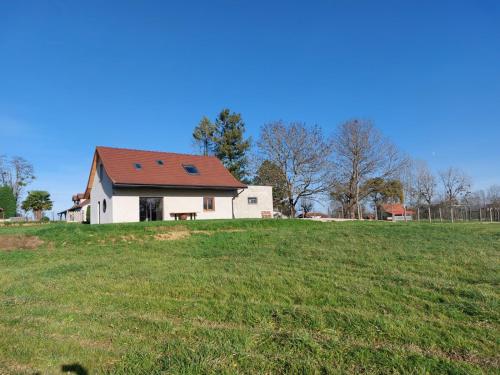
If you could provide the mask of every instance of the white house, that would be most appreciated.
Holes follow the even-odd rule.
[[[64,220],[68,222],[74,222],[79,223],[83,222],[87,220],[87,211],[90,206],[90,200],[85,198],[83,193],[79,193],[72,196],[73,206],[66,210],[62,211],[58,213],[60,220]]]
[[[166,220],[250,218],[260,218],[273,217],[272,186],[248,186],[235,179],[217,158],[210,156],[204,156],[104,147],[97,147],[95,152],[84,198],[90,199],[92,224]]]

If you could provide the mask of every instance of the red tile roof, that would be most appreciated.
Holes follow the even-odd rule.
[[[68,211],[75,211],[80,209],[84,207],[85,206],[90,204],[90,199],[86,199],[79,203],[80,204],[75,204],[71,207],[68,209],[58,213],[59,214],[61,214]]]
[[[230,173],[216,157],[151,151],[145,151],[119,148],[103,147],[96,147],[96,156],[102,161],[105,171],[115,185],[135,185],[191,187],[246,188],[246,185],[237,180]],[[182,165],[194,165],[198,170],[199,174],[188,174]],[[142,165],[140,169],[136,168],[135,163]],[[158,164],[158,160],[162,161],[163,165]]]
[[[389,214],[398,215],[404,215],[405,213],[405,209],[403,205],[404,204],[383,204],[382,207],[383,211],[384,211]],[[410,215],[414,214],[414,211],[407,209],[406,210],[406,215]]]

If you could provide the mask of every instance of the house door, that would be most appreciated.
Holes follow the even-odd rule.
[[[161,197],[140,197],[140,221],[152,221],[163,220],[163,206]]]

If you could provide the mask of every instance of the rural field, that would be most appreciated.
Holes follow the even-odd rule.
[[[77,364],[92,374],[235,373],[362,373],[465,374],[500,373],[500,224],[472,224],[353,222],[333,223],[293,220],[237,220],[224,221],[164,222],[100,226],[57,224],[21,227],[13,226],[0,227],[0,374],[59,374],[64,366]]]

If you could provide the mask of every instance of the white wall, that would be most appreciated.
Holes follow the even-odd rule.
[[[104,223],[113,223],[113,204],[112,200],[113,190],[111,181],[103,168],[102,177],[100,171],[100,162],[98,159],[97,164],[97,170],[95,175],[91,192],[91,224]],[[106,213],[103,209],[103,203],[106,199]]]
[[[84,206],[81,209],[81,220],[82,222],[86,221],[87,215],[86,217],[87,213],[88,208],[89,210],[90,204],[88,204]]]
[[[196,219],[229,219],[233,217],[233,198],[234,200],[234,213],[236,218],[262,218],[262,211],[273,211],[272,198],[272,187],[266,186],[251,186],[247,189],[239,190],[240,195],[234,199],[237,194],[236,190],[190,189],[172,189],[139,187],[129,188],[112,187],[111,182],[104,172],[102,184],[97,172],[91,194],[92,207],[91,212],[91,223],[97,223],[97,202],[101,201],[101,223],[139,222],[139,197],[163,197],[163,220],[175,220],[171,213],[187,213],[196,212]],[[211,211],[204,211],[203,206],[203,197],[213,197],[215,201],[215,209]],[[255,197],[259,200],[257,205],[248,205],[248,197]],[[107,213],[102,212],[102,200],[107,199]]]
[[[130,222],[137,222],[140,220],[139,209],[139,196],[119,196],[115,195],[112,199],[113,203],[113,223]]]
[[[139,197],[163,197],[163,220],[175,220],[171,213],[187,213],[196,212],[196,219],[228,219],[232,218],[232,200],[236,192],[232,190],[190,189],[173,189],[151,188],[119,188],[115,187],[113,199],[113,222],[134,222],[139,221]],[[215,210],[206,212],[203,208],[203,197],[213,197],[215,202]]]
[[[232,218],[232,200],[235,194],[235,191],[228,191],[206,190],[201,191],[191,190],[176,190],[169,193],[167,197],[164,200],[164,216],[165,220],[173,219],[169,213],[176,212],[197,212],[196,219],[228,219]],[[214,211],[205,211],[203,208],[203,197],[214,197]]]
[[[262,218],[262,211],[269,211],[272,215],[273,209],[272,186],[264,186],[250,185],[248,188],[243,190],[234,201],[235,218]],[[248,204],[248,197],[253,197],[257,198],[257,204]]]
[[[69,222],[81,222],[81,211],[67,211],[66,217],[66,221]]]

